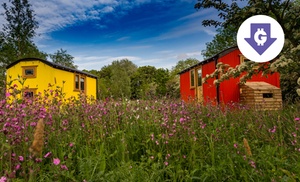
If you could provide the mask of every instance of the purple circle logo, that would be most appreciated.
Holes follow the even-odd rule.
[[[249,18],[243,22],[238,31],[237,36],[237,43],[240,50],[243,55],[248,59],[257,62],[266,62],[274,59],[281,51],[283,47],[284,43],[284,33],[282,28],[278,22],[272,18],[268,16],[264,15],[257,15]]]

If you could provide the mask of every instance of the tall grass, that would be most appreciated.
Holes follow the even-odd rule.
[[[8,102],[4,100],[0,101],[0,179],[15,181],[296,181],[300,180],[300,165],[299,161],[300,151],[299,129],[300,125],[300,104],[288,106],[279,111],[255,111],[236,104],[230,105],[231,110],[208,106],[204,107],[197,103],[186,103],[176,100],[139,100],[135,101],[123,100],[111,100],[88,102],[83,98],[78,100],[72,99],[66,99],[53,91],[45,96],[37,96],[33,99],[18,99]],[[29,150],[33,143],[37,124],[41,118],[45,122],[42,155],[33,155]]]

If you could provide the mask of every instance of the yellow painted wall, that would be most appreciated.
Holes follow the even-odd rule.
[[[86,83],[87,87],[86,94],[89,96],[93,97],[93,99],[96,99],[97,92],[96,94],[97,86],[97,80],[95,78],[87,77],[86,76],[87,84]]]
[[[37,66],[36,74],[36,78],[26,78],[25,82],[24,87],[33,88],[37,88],[36,93],[40,92],[43,94],[45,90],[50,89],[54,90],[58,86],[63,88],[63,93],[65,93],[67,98],[73,96],[78,98],[79,91],[74,91],[74,73],[67,71],[54,68],[48,65],[41,61],[36,60],[30,61],[21,61],[15,65],[9,68],[6,73],[7,75],[7,82],[18,78],[18,75],[22,77],[22,66]],[[86,76],[86,94],[87,96],[96,98],[96,79]],[[11,84],[17,84],[19,89],[22,89],[22,85],[17,81],[15,81]],[[53,88],[49,87],[49,84],[53,85]]]

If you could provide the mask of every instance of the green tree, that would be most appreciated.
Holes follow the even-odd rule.
[[[169,70],[167,69],[160,68],[156,70],[155,75],[155,82],[157,86],[156,89],[156,95],[160,97],[165,96],[173,96],[173,90],[168,90],[167,84],[170,77]]]
[[[206,49],[201,52],[204,58],[208,58],[213,56],[227,48],[234,46],[237,44],[236,41],[236,37],[237,31],[236,27],[230,26],[229,26],[225,28],[223,27],[217,29],[217,34],[214,36],[212,41],[207,43],[206,44]]]
[[[14,52],[14,60],[20,58],[31,56],[39,56],[45,57],[45,54],[40,52],[35,45],[32,40],[36,35],[36,30],[38,27],[38,23],[35,19],[35,14],[28,1],[29,0],[9,0],[10,4],[5,3],[1,4],[5,11],[4,14],[7,24],[3,24],[3,31],[1,32],[1,36],[4,40],[1,47],[6,51],[10,52]]]
[[[33,39],[36,35],[36,32],[35,32],[38,27],[38,23],[35,19],[35,14],[28,1],[29,0],[9,0],[9,3],[3,3],[2,6],[4,9],[4,13],[3,15],[6,21],[3,25],[3,29],[0,32],[0,80],[1,78],[0,86],[3,87],[3,83],[5,79],[6,66],[11,63],[18,59],[26,57],[31,57],[46,58],[46,54],[38,50],[37,46],[33,43]]]
[[[131,76],[131,98],[136,99],[145,99],[150,98],[155,95],[156,89],[156,84],[154,83],[156,71],[157,71],[155,67],[151,66],[144,66],[137,68],[136,72]]]
[[[171,73],[171,77],[179,76],[178,75],[178,73],[185,69],[190,67],[191,66],[195,65],[195,64],[199,63],[199,60],[198,60],[194,58],[187,58],[186,60],[182,60],[178,61],[174,67],[172,67],[171,71],[170,75]]]
[[[63,50],[62,48],[53,54],[49,54],[50,57],[54,63],[58,64],[71,68],[77,69],[79,67],[73,63],[75,62],[73,61],[74,57],[67,53],[67,50]]]
[[[202,25],[220,27],[225,29],[231,26],[236,29],[240,26],[242,22],[253,15],[262,14],[268,15],[276,19],[283,29],[285,33],[285,45],[283,50],[278,59],[272,61],[271,64],[262,64],[259,69],[265,73],[271,73],[277,70],[281,75],[281,86],[284,98],[294,100],[297,96],[295,87],[297,79],[300,75],[299,71],[300,67],[299,61],[300,59],[300,15],[300,9],[299,0],[295,1],[287,0],[267,0],[255,1],[249,0],[247,6],[239,7],[236,0],[232,0],[231,4],[223,1],[215,0],[198,0],[198,3],[195,4],[195,8],[198,9],[215,8],[219,13],[219,20],[209,19],[202,21]],[[240,78],[242,83],[253,76],[256,72],[251,69],[255,66],[252,64],[241,65],[242,69],[240,67],[231,69],[231,73],[225,71],[216,83],[219,83],[227,78],[233,77],[233,73],[238,76],[236,73],[242,73],[242,71],[247,71],[247,74]],[[218,74],[218,72],[223,72],[224,65],[219,64],[219,67],[214,74]]]
[[[106,79],[110,79],[112,75],[112,67],[110,66],[104,66],[104,68],[103,66],[99,72],[99,77]]]
[[[106,66],[102,67],[100,71],[99,72],[99,86],[100,98],[104,99],[104,98],[108,97],[119,98],[130,98],[131,96],[131,77],[136,71],[137,70],[137,66],[127,59],[121,59],[123,60],[119,60],[113,61],[111,65]]]

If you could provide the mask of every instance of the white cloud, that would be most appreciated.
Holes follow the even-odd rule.
[[[170,50],[160,50],[162,51],[157,51],[153,54],[148,55],[144,54],[139,55],[138,56],[136,52],[131,52],[132,55],[126,55],[126,53],[120,53],[120,55],[116,56],[110,56],[102,52],[95,56],[88,56],[88,54],[74,55],[74,60],[75,64],[79,66],[79,69],[93,70],[91,69],[99,70],[104,66],[110,65],[113,61],[125,59],[127,59],[131,61],[138,66],[145,66],[149,65],[154,66],[157,68],[163,68],[170,69],[180,60],[184,60],[188,58],[195,58],[199,60],[202,60],[201,52],[199,51],[192,51],[178,52]],[[100,57],[99,54],[103,54]]]
[[[204,33],[208,35],[209,36],[213,36],[217,33],[216,32],[214,27],[207,27],[201,26],[201,24],[202,20],[207,19],[213,19],[217,17],[212,9],[204,9],[206,10],[196,11],[188,15],[182,17],[178,19],[168,23],[171,27],[175,27],[165,31],[156,37],[154,38],[157,40],[164,40],[178,38],[188,35],[199,33],[199,34]],[[175,24],[177,26],[172,26]]]
[[[200,58],[202,59],[201,51],[197,51],[193,52],[188,52],[186,53],[178,54],[176,58],[178,59],[176,60],[184,60],[188,58],[194,58],[198,59]]]
[[[81,1],[67,0],[50,0],[46,1],[42,0],[33,0],[35,1],[30,1],[32,8],[35,12],[37,21],[39,22],[39,29],[36,31],[41,34],[48,33],[64,28],[73,24],[79,21],[94,20],[100,20],[108,13],[114,13],[116,17],[117,15],[125,13],[121,11],[115,12],[115,8],[122,5],[122,9],[127,10],[132,8],[142,3],[146,3],[150,1],[144,0],[129,1],[125,0],[120,1],[114,0],[85,0]],[[0,16],[0,22],[6,22],[5,21],[4,16]],[[4,13],[2,6],[0,9],[0,13]],[[0,23],[0,29],[4,25]]]
[[[130,37],[129,36],[126,36],[122,37],[116,40],[118,41],[122,41],[130,39]]]
[[[210,27],[205,27],[199,26],[199,22],[191,22],[171,29],[168,31],[163,33],[157,37],[155,38],[158,40],[162,40],[178,38],[183,36],[192,34],[197,33],[205,32],[207,34],[211,36],[213,36],[217,33],[213,30],[215,29]]]
[[[192,57],[195,56],[193,57],[200,56],[201,56],[201,51],[197,51],[193,52],[190,52],[186,54],[190,57]]]
[[[183,60],[189,57],[188,56],[186,53],[182,53],[182,54],[177,55],[177,59],[179,60]]]
[[[99,70],[104,66],[111,64],[114,61],[118,60],[127,59],[131,61],[136,64],[140,62],[139,61],[142,59],[140,57],[132,56],[118,56],[114,57],[110,56],[86,56],[82,55],[80,56],[74,56],[74,63],[79,66],[79,69],[82,70],[84,69],[89,70],[96,69],[94,70]]]
[[[200,11],[196,11],[195,9],[195,12],[186,16],[179,18],[178,21],[194,20],[199,19],[212,14],[214,11],[211,9],[204,9]]]
[[[153,47],[152,45],[138,45],[134,46],[129,46],[124,48],[127,49],[132,49],[130,50],[135,49],[133,50],[140,49],[147,49]]]
[[[31,2],[36,15],[37,20],[39,23],[39,28],[37,32],[42,36],[35,38],[42,41],[37,41],[39,47],[48,48],[51,43],[48,44],[45,40],[51,41],[50,33],[67,27],[74,24],[89,20],[98,20],[96,26],[100,29],[107,28],[104,21],[107,14],[112,12],[116,17],[126,14],[126,11],[130,10],[135,7],[145,3],[153,2],[154,0],[136,0],[132,1],[126,0],[85,0],[79,1],[75,0],[50,0],[46,1],[42,0],[32,0]],[[181,55],[198,58],[201,54],[193,49],[187,50],[171,50],[172,48],[168,47],[169,50],[164,50],[159,47],[161,45],[146,45],[138,44],[141,42],[136,42],[133,44],[115,48],[103,46],[100,48],[95,45],[93,45],[87,48],[82,45],[58,45],[68,50],[68,51],[74,58],[75,64],[79,66],[79,69],[85,69],[89,70],[93,69],[100,70],[103,66],[111,64],[112,61],[119,60],[127,58],[135,64],[141,66],[151,65],[157,67],[170,68],[175,65]],[[165,40],[183,36],[195,33],[213,35],[215,34],[214,30],[210,28],[202,28],[200,19],[202,12],[196,12],[189,15],[173,21],[169,24],[176,24],[176,27],[168,30],[161,30],[164,32],[155,39],[158,40]],[[118,41],[126,40],[132,38],[126,35],[120,35]],[[0,15],[0,29],[5,18]],[[115,11],[117,7],[121,7],[122,10]],[[52,48],[50,49],[55,49],[53,52],[59,48]],[[166,2],[161,0],[161,4]],[[0,8],[0,14],[1,12],[3,8]]]

